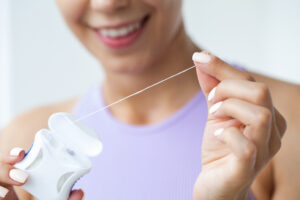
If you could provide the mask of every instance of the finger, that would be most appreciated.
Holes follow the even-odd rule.
[[[269,141],[271,128],[272,118],[272,113],[268,108],[256,105],[237,99],[230,99],[226,99],[225,101],[216,103],[210,108],[209,113],[209,118],[215,118],[230,117],[241,121],[244,125],[248,126],[248,129],[251,130],[250,135],[246,135],[250,139],[256,143],[254,144],[263,145]]]
[[[273,130],[270,137],[269,142],[269,157],[271,158],[280,150],[281,146],[281,139],[278,127],[274,124],[273,125]]]
[[[7,188],[0,186],[0,199],[7,197],[6,196],[9,191]]]
[[[13,166],[5,163],[1,163],[0,166],[0,181],[1,185],[5,185],[3,186],[10,185],[20,186],[22,185],[26,182],[28,178],[28,174],[25,172],[19,169],[14,168]]]
[[[84,193],[81,189],[79,190],[73,190],[70,195],[69,200],[83,200],[84,198]]]
[[[281,140],[285,132],[287,127],[286,122],[284,118],[275,107],[274,109],[275,116],[273,119],[273,129],[270,140],[269,144],[269,148],[270,156],[272,157],[280,150],[281,146]]]
[[[249,168],[249,166],[254,167],[256,156],[256,147],[254,143],[253,143],[244,136],[237,127],[230,127],[226,128],[222,128],[215,131],[215,136],[226,144],[239,161],[241,161],[241,166],[245,168]]]
[[[1,153],[0,156],[0,162],[1,162],[12,165],[17,164],[15,163],[22,161],[25,156],[25,152],[22,148],[16,147],[11,150],[9,155]]]
[[[217,57],[206,51],[203,51],[199,53],[198,52],[194,53],[193,58],[194,64],[198,67],[197,70],[201,70],[209,75],[214,77],[220,81],[230,79],[237,79],[242,80],[255,81],[255,79],[248,73],[240,70],[236,68]]]
[[[275,108],[274,107],[275,117],[275,123],[277,126],[279,132],[279,136],[281,139],[284,135],[287,128],[287,123],[285,119],[279,111]]]
[[[281,146],[281,141],[276,124],[272,123],[273,120],[272,113],[268,108],[248,103],[248,102],[237,99],[228,99],[222,102],[219,102],[219,108],[214,110],[215,112],[210,111],[210,117],[230,117],[238,120],[247,126],[246,127],[243,132],[246,137],[256,145],[259,151],[259,155],[257,159],[258,163],[263,163],[266,157],[268,158],[272,157],[277,153]],[[214,108],[215,104],[210,108]]]
[[[236,80],[230,79],[232,80],[225,80],[221,82],[210,92],[208,96],[208,100],[212,103],[218,102],[228,98],[232,98],[239,99],[258,105],[265,106],[271,108],[273,107],[270,93],[268,88],[266,84],[257,82],[253,82],[244,80]]]
[[[236,79],[254,81],[254,78],[252,77],[247,73],[239,70],[228,64],[217,57],[209,53],[204,51],[205,52],[198,53],[194,53],[193,58],[194,62],[197,67],[197,72],[198,78],[201,88],[207,98],[209,92],[217,85],[219,81],[230,79]]]
[[[214,77],[200,70],[196,70],[198,79],[201,89],[206,97],[207,98],[210,91],[219,84],[220,81],[218,80]]]

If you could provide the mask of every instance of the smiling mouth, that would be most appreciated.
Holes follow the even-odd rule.
[[[135,33],[141,29],[145,25],[149,18],[149,14],[142,19],[140,21],[128,24],[115,27],[101,28],[96,30],[98,33],[99,34],[104,37],[114,39],[118,39],[129,36],[130,35]]]

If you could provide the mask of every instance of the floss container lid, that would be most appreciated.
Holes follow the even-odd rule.
[[[81,122],[76,121],[76,118],[72,114],[66,113],[55,113],[50,117],[48,122],[49,128],[53,133],[57,139],[61,140],[65,144],[72,146],[72,148],[90,157],[97,156],[101,152],[103,148],[102,143],[97,133],[93,130]]]

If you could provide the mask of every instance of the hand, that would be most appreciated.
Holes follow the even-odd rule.
[[[67,200],[83,200],[84,198],[84,194],[82,190],[73,190],[70,195],[69,199]]]
[[[0,155],[0,200],[15,200],[19,199],[13,188],[13,186],[21,186],[25,184],[28,178],[28,175],[23,171],[19,169],[15,169],[13,165],[20,161],[24,159],[25,153],[26,152],[22,149],[17,147],[11,150],[9,155],[1,154]],[[82,200],[84,196],[84,194],[82,190],[73,190],[70,195],[69,200]]]
[[[198,177],[194,187],[194,199],[199,200],[248,199],[251,184],[257,175],[278,151],[281,145],[281,139],[286,129],[286,123],[283,117],[272,105],[272,101],[268,87],[263,83],[255,82],[254,78],[247,73],[239,70],[235,68],[207,52],[203,52],[194,54],[193,59],[197,67],[197,74],[201,88],[206,97],[209,111],[208,115],[208,119],[204,133],[202,147],[202,170]]]
[[[26,181],[28,177],[28,175],[24,172],[18,169],[15,169],[13,165],[20,161],[24,158],[25,154],[24,150],[20,148],[15,148],[11,150],[10,155],[0,154],[0,199],[13,200],[19,199],[18,198],[13,188],[13,186],[19,186],[23,185]]]

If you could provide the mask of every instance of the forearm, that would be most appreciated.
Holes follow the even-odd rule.
[[[233,188],[224,187],[224,191],[222,192],[215,190],[211,187],[208,188],[207,185],[203,184],[199,187],[199,184],[196,190],[196,188],[194,188],[194,191],[193,200],[204,200],[202,199],[209,200],[254,200],[253,197],[253,196],[249,188],[250,187],[248,187],[244,189],[236,190],[231,192],[229,191]],[[202,189],[199,190],[199,188],[200,188]]]

